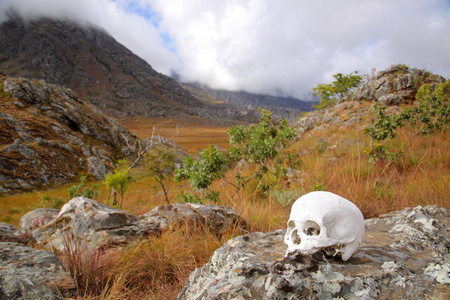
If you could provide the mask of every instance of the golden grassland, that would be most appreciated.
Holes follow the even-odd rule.
[[[227,132],[230,127],[222,126],[208,126],[192,120],[187,124],[186,121],[182,124],[174,120],[145,119],[143,118],[128,118],[121,120],[124,126],[133,133],[140,137],[145,138],[151,137],[153,134],[162,136],[171,139],[185,149],[190,153],[194,153],[202,149],[204,149],[209,145],[216,145],[224,149],[229,149],[229,144],[227,138],[228,137]]]
[[[348,129],[333,128],[325,131],[305,134],[292,146],[290,151],[301,154],[297,177],[289,181],[279,180],[270,193],[263,194],[250,185],[230,199],[233,189],[222,182],[215,183],[213,188],[221,193],[221,204],[231,206],[249,223],[249,231],[267,231],[284,228],[289,215],[292,202],[301,195],[314,190],[328,190],[353,201],[361,210],[366,218],[375,217],[381,214],[411,206],[435,205],[450,208],[450,187],[449,132],[442,132],[429,135],[418,135],[407,127],[399,130],[397,138],[387,144],[387,148],[401,153],[393,162],[383,161],[371,164],[363,151],[369,144],[369,139],[363,135],[360,125]],[[70,261],[78,260],[79,268],[93,268],[83,273],[95,274],[95,278],[80,278],[78,282],[83,299],[174,299],[192,270],[206,263],[214,250],[230,238],[246,233],[236,228],[219,236],[201,227],[165,232],[160,236],[135,242],[121,249],[105,254],[79,252],[60,254],[61,260],[70,266]],[[136,214],[146,213],[155,206],[164,204],[164,196],[157,182],[146,174],[145,169],[135,169],[132,174],[136,180],[126,194],[123,209]],[[195,125],[193,129],[185,125],[175,139],[192,153],[209,144],[218,144],[227,149],[226,128],[220,128]],[[19,216],[35,207],[41,194],[66,196],[69,185],[57,189],[1,198],[2,220],[17,225]],[[138,135],[144,137],[150,136],[154,123],[136,120],[125,122],[125,126]],[[187,182],[176,183],[172,181],[170,196],[172,203],[181,190],[191,190]],[[106,196],[105,187],[100,184],[100,193],[96,200],[104,203]],[[161,135],[170,137],[176,129],[175,124],[166,131],[162,131]],[[230,170],[227,178],[232,179],[234,171]]]

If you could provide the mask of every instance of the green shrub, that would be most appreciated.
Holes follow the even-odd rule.
[[[95,199],[98,195],[99,191],[98,190],[98,185],[94,185],[92,189],[86,186],[87,182],[87,176],[82,176],[80,179],[80,183],[71,187],[68,192],[69,199],[71,199],[77,197],[85,197],[91,199]]]
[[[58,196],[52,197],[48,195],[42,195],[41,197],[40,195],[40,200],[38,204],[38,207],[41,208],[53,208],[58,209],[62,207],[66,202],[67,201],[64,197]]]
[[[342,99],[363,83],[363,76],[359,75],[357,71],[344,76],[342,73],[338,73],[333,76],[336,80],[329,84],[319,84],[317,87],[313,88],[313,95],[321,95],[321,99],[318,104],[313,106],[316,110],[320,110],[329,107],[333,106],[337,101],[337,100]]]
[[[197,160],[191,157],[185,158],[183,168],[175,171],[175,177],[176,181],[189,180],[194,192],[202,192],[203,197],[215,202],[219,201],[219,193],[208,189],[214,180],[223,179],[225,172],[232,163],[243,160],[249,163],[250,167],[244,172],[248,174],[249,169],[254,170],[250,176],[238,171],[233,182],[223,180],[228,184],[233,186],[236,190],[232,193],[231,198],[243,187],[253,180],[258,181],[254,186],[258,192],[266,192],[272,188],[278,177],[285,173],[279,165],[285,162],[295,166],[298,156],[283,150],[294,141],[297,135],[296,130],[288,125],[287,120],[281,119],[277,121],[272,118],[272,113],[265,110],[259,110],[262,115],[258,124],[253,124],[246,126],[234,126],[228,132],[229,140],[231,147],[229,151],[220,151],[215,147],[211,146],[201,152]]]

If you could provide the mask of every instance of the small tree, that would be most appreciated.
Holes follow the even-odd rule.
[[[173,152],[162,148],[158,147],[149,151],[146,155],[146,162],[145,160],[146,169],[152,174],[163,190],[165,197],[165,201],[169,204],[169,200],[168,196],[169,190],[169,182],[172,175],[174,173],[176,156]]]
[[[130,162],[126,160],[120,160],[117,166],[114,171],[114,173],[110,173],[106,174],[104,181],[109,190],[113,189],[119,193],[121,197],[121,202],[119,207],[121,208],[123,203],[124,194],[133,180],[132,176],[129,175],[130,167]],[[116,205],[115,201],[113,201],[113,205]]]
[[[326,108],[332,106],[336,103],[338,99],[342,99],[346,96],[357,87],[363,83],[363,76],[359,75],[357,71],[356,71],[344,76],[342,73],[338,73],[333,76],[336,80],[329,84],[319,84],[317,87],[313,88],[313,95],[321,95],[321,100],[318,104],[312,107],[318,110]]]

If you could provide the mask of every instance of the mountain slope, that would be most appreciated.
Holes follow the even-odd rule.
[[[0,194],[30,191],[64,183],[69,181],[81,173],[89,174],[98,179],[102,179],[106,172],[113,168],[113,161],[125,155],[129,157],[131,153],[127,147],[125,139],[132,141],[137,138],[96,108],[80,100],[73,90],[56,85],[48,84],[42,80],[31,80],[23,78],[6,78],[0,77]]]
[[[0,24],[0,73],[9,76],[43,79],[50,83],[63,85],[71,88],[77,92],[80,97],[98,106],[106,112],[115,116],[132,115],[139,115],[157,117],[164,117],[178,114],[189,115],[198,115],[205,109],[204,105],[172,79],[157,72],[147,63],[118,42],[103,30],[91,27],[84,28],[72,23],[47,19],[27,23],[17,18]]]

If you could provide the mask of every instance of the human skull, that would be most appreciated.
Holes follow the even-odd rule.
[[[332,256],[340,255],[344,261],[348,260],[358,248],[363,238],[365,231],[365,225],[363,215],[357,206],[348,200],[330,192],[316,191],[307,194],[301,197],[292,205],[290,217],[287,226],[287,230],[284,240],[288,247],[286,255],[297,250],[308,253],[320,250],[324,251],[327,255]]]

